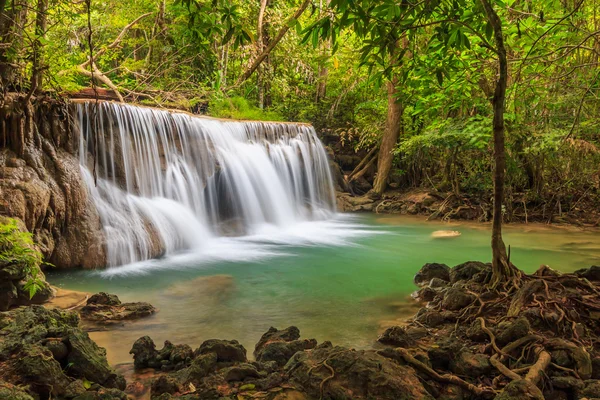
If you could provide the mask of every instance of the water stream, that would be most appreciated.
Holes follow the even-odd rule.
[[[128,352],[136,338],[148,334],[158,343],[167,339],[196,346],[208,338],[239,339],[249,351],[270,325],[281,328],[297,324],[304,336],[360,348],[372,346],[380,330],[415,311],[406,297],[415,289],[411,279],[425,262],[441,262],[453,265],[472,259],[485,261],[490,259],[488,225],[451,225],[409,218],[336,215],[327,156],[312,127],[299,124],[247,122],[227,122],[149,108],[102,102],[97,109],[88,102],[75,106],[80,132],[80,167],[100,216],[105,231],[108,270],[52,272],[48,275],[50,282],[63,288],[93,292],[105,291],[116,294],[124,301],[148,301],[160,309],[155,316],[91,335],[100,345],[106,347],[111,363],[130,362]],[[591,265],[600,259],[600,236],[597,232],[529,226],[507,226],[506,242],[511,245],[511,260],[523,270],[532,271],[544,263],[566,272]],[[459,229],[462,236],[436,240],[430,234],[438,229]]]
[[[251,352],[255,343],[270,326],[281,328],[296,324],[304,336],[360,348],[372,347],[379,331],[399,318],[411,315],[415,311],[407,297],[415,290],[412,279],[417,270],[426,262],[443,262],[451,266],[472,259],[485,261],[491,259],[489,226],[476,224],[445,224],[438,222],[427,222],[422,218],[366,215],[348,216],[341,215],[330,222],[311,222],[313,237],[331,230],[332,226],[343,233],[354,232],[354,237],[341,240],[331,237],[331,243],[281,244],[279,235],[214,239],[225,241],[215,246],[215,258],[209,259],[183,255],[154,261],[151,265],[125,266],[102,271],[74,271],[49,274],[51,283],[70,289],[94,292],[105,291],[117,294],[123,301],[148,301],[160,309],[156,315],[148,319],[126,324],[115,331],[91,333],[101,346],[107,347],[109,360],[113,363],[132,361],[128,353],[134,340],[148,334],[160,344],[164,340],[197,346],[204,340],[212,338],[238,339]],[[511,245],[511,259],[522,269],[532,272],[544,263],[565,272],[600,263],[600,235],[597,230],[589,231],[572,228],[554,228],[543,225],[508,225],[505,229],[506,242]],[[218,251],[241,252],[240,247],[251,246],[255,257],[232,260],[231,254],[218,259]],[[460,237],[446,239],[433,239],[431,233],[440,229],[458,230],[462,233]]]

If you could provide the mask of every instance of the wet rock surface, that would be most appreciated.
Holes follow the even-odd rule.
[[[0,399],[3,393],[13,392],[13,385],[18,386],[21,391],[5,398],[34,398],[97,399],[104,398],[125,399],[125,379],[107,364],[105,349],[99,348],[79,326],[79,318],[76,313],[53,310],[48,310],[40,306],[18,308],[12,311],[0,313],[0,380],[11,384],[7,386],[0,386]]]
[[[87,320],[105,324],[148,317],[157,311],[153,306],[148,303],[142,302],[126,303],[122,303],[116,295],[101,292],[91,296],[87,301],[86,305],[80,309],[80,313],[81,317]]]

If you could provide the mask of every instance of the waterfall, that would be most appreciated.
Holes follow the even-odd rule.
[[[75,103],[76,121],[80,134],[79,153],[81,171],[100,216],[106,239],[107,263],[111,266],[128,264],[186,250],[202,249],[215,237],[253,234],[266,226],[284,228],[307,221],[328,219],[335,213],[333,186],[326,153],[313,128],[308,125],[287,123],[226,121],[157,109],[105,102]],[[91,129],[94,121],[97,127],[95,131]]]

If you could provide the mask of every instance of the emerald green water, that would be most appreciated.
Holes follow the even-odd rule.
[[[292,325],[299,326],[302,336],[360,348],[371,347],[382,329],[414,311],[408,297],[415,289],[411,278],[425,262],[442,262],[452,266],[468,260],[489,261],[489,225],[447,224],[406,217],[359,215],[340,222],[335,231],[322,230],[310,231],[304,235],[332,235],[316,244],[276,240],[277,234],[253,240],[250,250],[236,255],[236,250],[249,244],[235,241],[214,248],[215,253],[225,252],[227,257],[211,257],[209,261],[177,260],[166,259],[155,262],[149,268],[133,267],[101,273],[91,271],[53,272],[47,277],[52,284],[68,289],[92,292],[103,291],[116,294],[124,301],[148,301],[160,310],[155,316],[104,332],[93,332],[91,337],[108,350],[109,362],[116,363],[132,361],[128,353],[134,341],[141,336],[150,335],[158,344],[167,339],[175,343],[186,343],[194,347],[209,338],[237,339],[251,352],[261,335],[271,326],[282,328]],[[545,264],[562,271],[570,271],[596,264],[600,259],[600,236],[597,231],[548,227],[541,225],[519,225],[505,227],[505,243],[511,246],[511,260],[522,269],[530,272]],[[437,240],[430,235],[436,230],[459,230],[462,236]],[[336,241],[335,235],[349,234],[344,241]]]

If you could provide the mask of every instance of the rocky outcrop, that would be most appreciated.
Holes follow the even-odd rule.
[[[361,351],[340,347],[334,347],[327,341],[318,346],[315,339],[301,340],[299,329],[293,326],[282,330],[271,328],[263,335],[255,347],[257,361],[251,362],[245,359],[245,349],[235,341],[210,340],[205,342],[195,351],[187,366],[182,365],[156,377],[151,385],[151,395],[153,399],[189,398],[198,399],[237,399],[258,398],[270,400],[283,400],[287,399],[304,400],[320,398],[327,399],[404,399],[409,400],[434,399],[425,389],[414,370],[374,351]],[[165,355],[160,356],[149,336],[136,341],[132,350],[137,368],[154,367],[165,371]]]
[[[19,219],[33,235],[46,260],[61,268],[77,267],[90,268],[105,266],[102,230],[96,208],[91,201],[81,176],[77,157],[78,139],[71,130],[68,108],[64,103],[42,98],[25,103],[25,95],[9,93],[5,95],[0,112],[0,143],[4,144],[0,149],[0,215]]]
[[[108,365],[105,350],[99,347],[78,327],[79,319],[77,313],[48,310],[40,306],[32,306],[19,308],[8,312],[0,313],[0,381],[9,382],[8,386],[1,385],[0,400],[4,393],[15,393],[13,398],[57,398],[72,399],[103,398],[126,399],[124,378]],[[13,385],[18,386],[22,391],[15,391]]]
[[[123,321],[124,320],[133,320],[149,316],[155,313],[156,309],[150,304],[145,302],[122,303],[116,295],[101,292],[91,296],[87,301],[86,305],[80,309],[80,313],[81,317],[87,320],[105,324]]]

